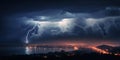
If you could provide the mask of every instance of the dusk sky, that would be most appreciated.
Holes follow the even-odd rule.
[[[112,42],[117,45],[119,45],[120,39],[120,1],[118,0],[58,0],[34,0],[25,1],[23,0],[4,0],[0,2],[0,44],[3,43],[37,43],[41,43],[45,41],[49,42],[62,41],[60,42],[67,41],[85,41],[90,44],[91,44],[90,41],[93,41],[97,43],[100,41],[104,42],[109,41],[107,42]]]

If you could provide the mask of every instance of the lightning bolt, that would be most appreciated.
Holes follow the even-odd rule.
[[[36,24],[29,30],[28,31],[25,38],[25,43],[28,44],[29,42],[29,38],[28,40],[30,32],[35,29],[35,27],[38,25]]]

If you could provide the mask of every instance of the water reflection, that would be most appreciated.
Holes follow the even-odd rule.
[[[72,51],[77,49],[75,48],[79,49],[76,47],[59,47],[47,46],[46,47],[44,46],[45,47],[41,46],[36,47],[38,46],[26,46],[25,49],[25,53],[28,54],[36,54],[43,53],[54,52],[58,51],[57,52],[63,51],[61,50],[68,51]]]
[[[28,54],[30,54],[31,50],[30,47],[26,47],[25,49],[25,53]]]

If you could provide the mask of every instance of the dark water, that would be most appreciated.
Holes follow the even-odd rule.
[[[58,51],[57,52],[64,50],[65,51],[73,51],[75,49],[68,47],[70,48],[66,47],[31,47],[25,46],[27,47],[1,47],[0,50],[0,54],[1,56],[6,55],[18,55],[31,54],[36,54],[43,53],[54,52]]]
[[[6,55],[4,56],[9,55],[21,55],[25,54],[25,48],[23,47],[0,47],[0,56],[2,56]]]

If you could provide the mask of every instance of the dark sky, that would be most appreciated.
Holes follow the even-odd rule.
[[[9,14],[21,12],[37,11],[38,11],[46,9],[53,9],[51,8],[56,9],[67,9],[65,10],[69,9],[67,10],[71,9],[73,11],[90,11],[88,10],[92,11],[90,10],[94,9],[92,10],[97,9],[103,8],[107,6],[119,6],[120,4],[119,5],[119,0],[5,0],[1,1],[1,10],[5,15],[5,13]]]
[[[103,31],[101,34],[101,31],[97,31],[94,29],[97,29],[98,28],[94,26],[94,27],[87,28],[87,30],[88,34],[86,36],[84,31],[83,33],[83,29],[76,26],[74,27],[72,31],[73,34],[69,33],[59,34],[55,36],[55,38],[53,36],[49,35],[49,31],[45,32],[47,34],[42,34],[44,35],[38,39],[46,39],[46,35],[47,35],[47,38],[52,40],[53,39],[66,38],[65,39],[70,37],[73,38],[99,38],[112,39],[110,40],[115,39],[119,40],[120,32],[120,20],[119,22],[120,16],[119,18],[120,12],[120,1],[118,0],[2,0],[4,1],[0,1],[0,28],[1,26],[0,33],[0,41],[3,42],[14,42],[18,43],[24,40],[26,34],[29,29],[26,28],[27,27],[23,25],[23,20],[18,19],[22,17],[27,17],[28,19],[35,16],[39,13],[41,14],[39,15],[53,15],[53,17],[56,13],[55,11],[58,10],[72,13],[77,14],[83,13],[83,15],[86,15],[82,17],[89,18],[93,18],[97,20],[105,20],[104,23],[100,23],[99,25],[101,28],[99,29]],[[77,24],[81,24],[81,20],[75,20],[79,23]],[[108,30],[108,26],[104,28],[108,23],[110,26],[110,28]],[[113,18],[115,18],[114,23],[116,24],[113,24],[113,22],[111,22]],[[82,19],[79,17],[82,15],[77,15],[80,16],[76,18]],[[55,14],[51,13],[48,12],[55,12]],[[95,30],[91,32],[92,28]],[[107,29],[107,31],[109,30],[109,33],[106,32]],[[25,27],[26,29],[28,29],[24,31]],[[108,9],[110,10],[105,10]],[[44,11],[45,13],[42,12]],[[48,13],[45,12],[47,11]],[[30,18],[29,16],[30,13]],[[87,15],[88,17],[85,16]],[[60,12],[56,12],[58,13]],[[93,22],[92,24],[94,24]],[[102,34],[104,35],[101,35]]]

